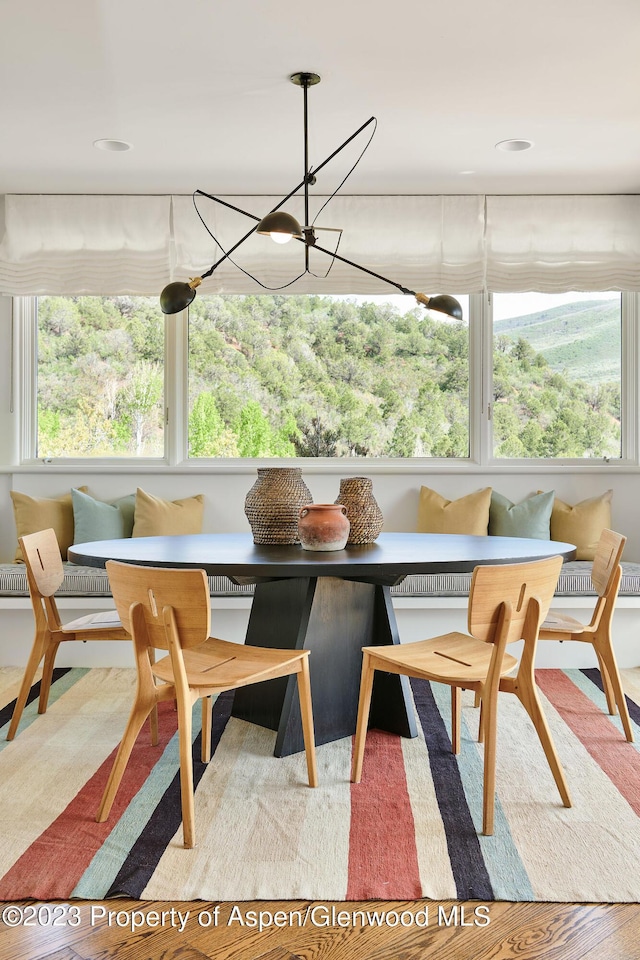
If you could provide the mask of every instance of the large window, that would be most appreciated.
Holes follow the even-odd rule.
[[[617,459],[621,457],[622,312],[620,294],[533,294],[521,293],[493,295],[493,453],[496,458],[604,458]]]
[[[348,298],[309,296],[218,296],[196,298],[189,312],[189,453],[191,457],[444,457],[465,458],[469,457],[469,321],[457,322],[411,304],[411,298],[399,298],[405,310],[384,298]],[[464,315],[468,318],[468,301],[464,297]]]
[[[36,455],[41,458],[118,457],[155,458],[164,456],[164,325],[157,299],[133,297],[39,297],[37,303],[37,380]]]
[[[22,332],[22,460],[163,461],[168,464],[212,464],[247,458],[362,458],[399,463],[415,459],[502,466],[537,462],[636,463],[639,380],[637,294],[598,293],[473,295],[460,297],[465,320],[456,321],[414,305],[410,297],[283,295],[198,295],[185,313],[165,318],[155,297],[16,297],[15,308]]]

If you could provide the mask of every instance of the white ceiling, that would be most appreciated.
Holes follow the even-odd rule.
[[[370,116],[378,117],[377,135],[343,192],[385,194],[640,193],[640,0],[417,0],[325,0],[318,4],[285,0],[0,0],[0,193],[190,193],[196,188],[216,194],[285,194],[302,179],[302,92],[286,79],[296,71],[318,72],[323,81],[309,92],[311,165],[317,165]],[[365,144],[363,136],[319,177],[317,193],[331,193]],[[535,148],[523,153],[499,153],[494,144],[509,137],[534,140]],[[101,137],[130,141],[135,149],[125,153],[102,153],[91,145]]]

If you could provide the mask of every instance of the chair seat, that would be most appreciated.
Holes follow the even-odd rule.
[[[189,685],[202,688],[206,687],[224,689],[230,689],[290,673],[290,666],[308,655],[305,651],[270,649],[235,643],[215,638],[210,638],[201,645],[195,648],[183,650],[183,657]],[[174,683],[174,675],[171,663],[171,657],[166,656],[152,666],[154,676],[165,682]]]
[[[583,623],[576,619],[564,614],[557,614],[551,610],[540,628],[540,638],[544,639],[543,633],[548,634],[554,633],[571,634],[579,634],[585,632],[585,627]]]
[[[66,623],[61,626],[61,630],[69,633],[103,629],[111,631],[121,629],[125,638],[129,639],[115,610],[110,610],[91,614],[83,616]]]
[[[378,646],[365,648],[375,659],[410,672],[412,676],[460,683],[485,680],[494,650],[493,645],[459,632],[452,632],[438,637],[412,643],[386,646]],[[508,674],[517,666],[519,660],[505,652],[501,668],[501,676]]]

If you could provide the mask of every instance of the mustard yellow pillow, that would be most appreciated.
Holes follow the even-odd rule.
[[[174,501],[167,501],[149,494],[138,488],[136,494],[133,531],[132,537],[161,536],[188,534],[198,534],[202,532],[204,505],[204,495],[199,495]]]
[[[11,491],[16,528],[18,538],[50,528],[55,531],[63,560],[67,560],[67,551],[74,541],[74,517],[71,491],[57,498],[38,498],[16,491]],[[18,545],[15,557],[15,561],[23,561],[21,549]],[[83,486],[76,488],[85,493],[88,488]]]
[[[477,535],[486,536],[488,532],[489,516],[492,488],[488,487],[453,501],[446,499],[430,488],[422,486],[420,492],[417,531],[423,533],[440,533]]]
[[[576,545],[577,549],[576,560],[593,560],[597,544],[603,530],[611,528],[611,504],[613,491],[609,490],[601,496],[590,498],[573,505],[568,504],[555,498],[550,523],[551,540],[568,542]]]

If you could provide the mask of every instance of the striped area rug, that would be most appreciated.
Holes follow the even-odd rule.
[[[0,820],[0,899],[102,899],[123,895],[138,899],[237,901],[259,899],[364,900],[453,899],[618,902],[640,902],[640,758],[638,746],[624,742],[618,720],[603,713],[604,699],[597,670],[542,670],[538,675],[545,711],[570,785],[574,807],[563,808],[534,731],[515,697],[502,694],[500,702],[495,836],[481,836],[482,748],[476,742],[478,711],[465,699],[462,753],[456,758],[449,753],[449,689],[416,681],[413,686],[420,736],[410,741],[372,730],[369,736],[362,784],[350,785],[351,739],[318,748],[320,787],[308,789],[303,754],[278,760],[272,756],[275,734],[230,717],[230,695],[220,696],[214,707],[214,756],[208,767],[195,760],[197,847],[188,851],[182,847],[175,713],[170,704],[160,713],[161,746],[152,749],[143,730],[107,824],[96,824],[94,817],[131,702],[135,673],[126,669],[57,669],[47,715],[36,715],[37,684],[15,742],[4,741],[20,677],[18,669],[0,670]],[[640,742],[640,669],[623,672],[633,722]],[[199,758],[200,738],[195,724],[194,756]]]

